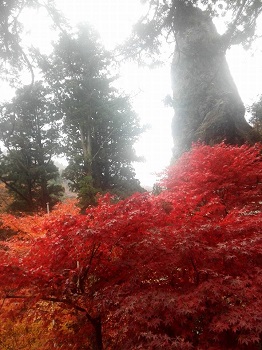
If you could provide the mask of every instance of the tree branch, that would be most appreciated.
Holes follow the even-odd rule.
[[[94,325],[96,324],[96,318],[94,318],[89,314],[87,310],[82,307],[78,305],[73,303],[71,300],[67,299],[52,297],[40,297],[40,300],[49,302],[58,303],[62,303],[70,306],[74,309],[81,312],[85,313],[86,316],[89,321]],[[9,299],[30,299],[34,298],[34,296],[22,295],[13,295],[7,294],[4,299],[4,300]]]
[[[226,45],[226,49],[230,46],[230,42],[233,35],[235,31],[236,27],[238,23],[238,21],[242,13],[247,2],[247,0],[243,0],[242,4],[239,9],[235,18],[233,22],[229,27],[229,28],[226,33],[222,36]]]
[[[21,192],[15,187],[7,181],[4,177],[0,176],[0,181],[2,181],[6,186],[17,194],[22,198],[25,200],[26,200],[26,202],[30,204],[30,199],[28,198]]]

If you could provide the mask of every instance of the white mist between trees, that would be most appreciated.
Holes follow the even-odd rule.
[[[138,114],[142,124],[151,126],[141,137],[136,146],[137,155],[144,157],[145,162],[134,164],[138,178],[143,186],[152,186],[157,178],[156,174],[169,165],[172,152],[171,121],[173,114],[173,110],[164,106],[163,101],[166,95],[171,94],[170,71],[170,60],[166,64],[153,70],[144,67],[140,67],[135,63],[128,62],[120,65],[120,78],[116,85],[132,96],[132,103],[135,110]],[[103,1],[105,0],[87,1],[76,0],[72,2],[67,0],[56,0],[58,6],[65,14],[73,25],[79,22],[88,21],[99,31],[103,43],[108,49],[112,49],[129,35],[133,25],[143,12],[143,7],[139,3],[123,0]],[[258,95],[262,93],[262,67],[261,38],[255,49],[250,52],[245,51],[240,47],[234,47],[228,51],[227,58],[232,75],[245,105],[249,105],[255,101]],[[24,41],[40,47],[42,51],[51,51],[51,41],[56,39],[53,32],[48,28],[50,22],[42,10],[36,14],[32,9],[24,13],[25,33]],[[14,90],[5,83],[1,83],[2,87],[0,101],[9,99],[14,95]],[[223,31],[223,27],[219,21],[216,25],[219,32]],[[262,23],[258,24],[258,33],[262,33]],[[25,73],[25,84],[28,79]],[[63,163],[66,161],[60,159]]]

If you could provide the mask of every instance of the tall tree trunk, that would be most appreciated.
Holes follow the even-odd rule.
[[[82,147],[83,151],[83,155],[86,174],[92,176],[92,169],[91,165],[92,159],[92,138],[91,131],[90,120],[88,123],[87,130],[85,130],[84,126],[79,125],[79,129],[81,138]]]
[[[43,142],[41,132],[41,127],[39,119],[39,113],[37,109],[37,107],[34,112],[35,117],[34,118],[34,122],[35,126],[36,134],[35,133],[37,151],[36,154],[37,167],[39,167],[42,169],[40,177],[40,182],[41,194],[39,200],[39,204],[44,211],[49,200],[49,198],[48,183],[46,173],[46,166],[44,152]]]
[[[193,142],[201,141],[211,145],[224,140],[231,144],[253,143],[259,140],[258,136],[244,118],[245,109],[229,70],[225,55],[226,44],[224,37],[219,35],[210,17],[203,11],[190,5],[183,5],[177,13],[176,24],[176,46],[171,71],[172,77],[173,97],[175,114],[172,124],[172,128],[174,143],[174,158],[179,157],[182,153],[190,148]]]

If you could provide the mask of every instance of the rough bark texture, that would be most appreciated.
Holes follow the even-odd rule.
[[[255,132],[244,118],[245,110],[244,106],[229,70],[225,57],[225,48],[223,37],[218,34],[212,21],[208,15],[197,8],[191,6],[183,9],[178,18],[177,43],[172,66],[172,72],[173,94],[175,114],[172,127],[174,142],[174,155],[175,159],[191,147],[192,142],[202,141],[210,145],[224,141],[233,144],[253,143],[259,140]]]

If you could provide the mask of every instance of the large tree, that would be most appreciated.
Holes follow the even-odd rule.
[[[117,91],[112,85],[114,77],[110,71],[112,67],[112,58],[103,48],[96,33],[88,27],[82,26],[77,33],[70,35],[62,35],[59,41],[55,46],[53,54],[49,57],[45,57],[40,63],[46,78],[56,96],[57,108],[63,113],[65,146],[64,150],[69,162],[64,174],[71,182],[72,188],[79,194],[84,206],[94,202],[96,191],[109,191],[117,192],[122,195],[141,190],[139,183],[135,178],[135,174],[131,162],[138,160],[133,147],[142,130],[126,96]]]
[[[245,142],[253,143],[259,139],[255,131],[249,126],[244,117],[245,109],[231,75],[225,57],[226,51],[233,45],[241,43],[247,46],[251,43],[255,36],[256,22],[262,10],[262,2],[257,0],[212,1],[202,0],[148,0],[149,6],[149,11],[135,27],[134,37],[129,48],[136,54],[144,51],[150,55],[159,51],[164,38],[173,42],[174,52],[171,72],[173,92],[173,103],[175,114],[172,125],[172,129],[174,141],[174,157],[178,156],[183,152],[191,147],[192,142],[200,140],[212,144],[225,140],[232,144],[241,144]],[[215,17],[224,18],[227,24],[225,34],[219,35],[212,21]]]
[[[45,209],[47,201],[51,206],[56,203],[62,193],[62,187],[56,183],[59,174],[57,168],[53,162],[52,157],[59,152],[60,123],[49,90],[44,87],[41,83],[37,83],[33,86],[26,86],[18,90],[14,99],[9,103],[5,103],[1,106],[0,125],[0,139],[4,145],[4,150],[1,155],[0,162],[1,167],[0,174],[0,179],[14,195],[15,199],[12,207],[22,211],[29,210]]]

